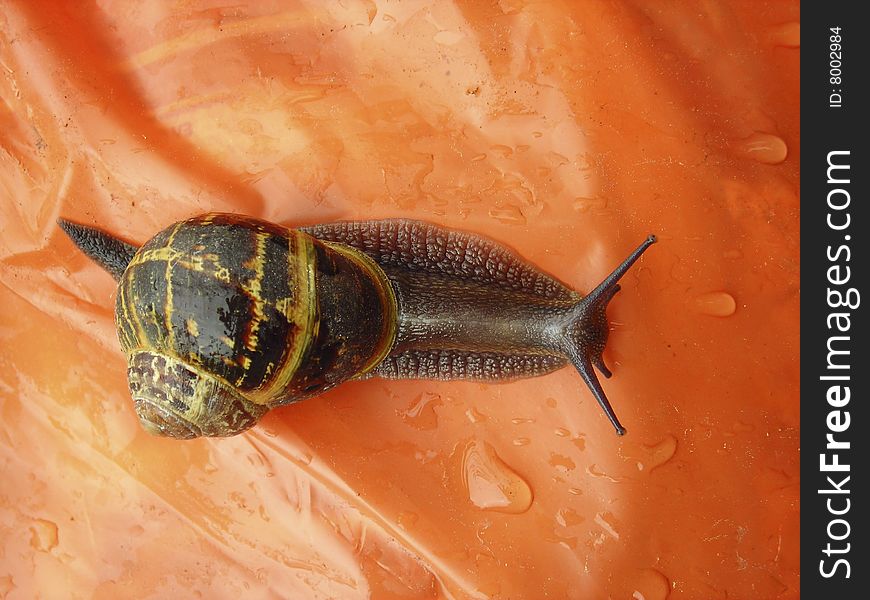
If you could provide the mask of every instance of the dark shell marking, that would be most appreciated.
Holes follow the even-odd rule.
[[[224,436],[237,434],[253,426],[269,407],[252,403],[223,382],[170,357],[149,352],[136,352],[129,359],[128,380],[136,411],[143,426],[150,432],[183,439],[189,439],[202,436]]]
[[[306,334],[309,297],[306,275],[300,282],[297,273],[306,273],[311,242],[299,233],[268,224],[241,222],[218,214],[179,223],[160,233],[142,247],[132,259],[120,283],[116,309],[116,321],[122,346],[127,353],[140,349],[151,349],[186,360],[236,387],[244,394],[254,393],[266,386],[293,353],[299,351]]]

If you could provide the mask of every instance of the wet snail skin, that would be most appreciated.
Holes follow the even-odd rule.
[[[253,426],[268,410],[318,394],[350,379],[374,376],[396,379],[470,380],[500,382],[543,375],[570,364],[577,369],[620,436],[624,433],[592,367],[608,378],[612,374],[601,359],[609,331],[605,307],[620,288],[618,281],[656,239],[652,234],[588,295],[581,295],[492,240],[418,221],[400,220],[340,222],[293,229],[242,215],[210,213],[175,223],[138,248],[100,230],[61,219],[58,223],[75,244],[118,281],[115,320],[122,349],[127,357],[129,386],[140,422],[150,433],[182,439],[235,435]]]

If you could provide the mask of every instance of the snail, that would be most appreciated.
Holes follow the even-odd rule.
[[[138,248],[100,230],[61,219],[57,223],[81,250],[118,280],[115,320],[121,346],[127,358],[129,387],[140,422],[149,433],[183,439],[235,435],[253,426],[269,409],[319,394],[345,381],[369,377],[487,381],[500,382],[543,375],[571,364],[579,372],[619,435],[625,434],[592,367],[611,377],[602,357],[609,330],[605,309],[620,287],[617,282],[657,238],[651,235],[585,297],[492,240],[418,221],[400,220],[341,222],[292,229],[246,216],[211,213],[172,224]]]

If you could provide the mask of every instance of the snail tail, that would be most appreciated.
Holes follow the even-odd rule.
[[[109,273],[116,281],[120,280],[124,271],[136,252],[138,248],[95,228],[77,224],[61,218],[57,220],[59,226],[81,251]]]

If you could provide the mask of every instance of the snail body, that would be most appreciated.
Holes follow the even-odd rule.
[[[619,289],[617,281],[655,240],[652,235],[589,294],[584,297],[491,240],[417,221],[399,220],[343,222],[293,229],[244,216],[212,213],[175,223],[138,248],[101,231],[62,220],[60,226],[80,248],[119,281],[114,315],[121,345],[127,357],[129,386],[140,421],[149,432],[179,438],[235,435],[254,425],[269,409],[319,394],[349,379],[369,377],[507,381],[546,374],[570,364],[579,371],[619,434],[624,433],[592,368],[611,376],[601,357],[607,337],[606,305]]]

